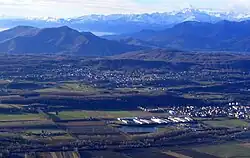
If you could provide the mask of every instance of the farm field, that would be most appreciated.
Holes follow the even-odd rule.
[[[81,119],[93,117],[94,118],[112,118],[125,117],[129,117],[146,116],[153,116],[154,114],[146,112],[140,111],[88,111],[82,110],[84,111],[65,111],[59,112],[58,117],[63,120],[72,119]]]
[[[126,150],[118,152],[110,150],[104,151],[100,151],[88,152],[90,151],[83,152],[79,152],[81,156],[81,157],[88,158],[94,158],[92,157],[99,158],[134,158],[140,158],[144,157],[151,158],[174,158],[176,157],[169,156],[165,154],[158,150],[153,149],[149,148],[151,149],[140,149]]]
[[[130,150],[124,151],[122,152],[124,156],[125,155],[127,157],[138,158],[143,157],[147,158],[145,157],[150,157],[155,158],[153,157],[162,158],[176,158],[170,155],[168,155],[164,153],[160,150],[153,148],[151,148],[146,150],[144,149]]]
[[[112,158],[110,157],[115,158],[127,158],[127,157],[120,153],[112,151],[95,151],[91,152],[79,152],[80,156],[84,158],[93,158],[91,157],[102,158],[100,157],[105,158]]]
[[[180,149],[178,150],[171,150],[163,152],[165,154],[169,156],[171,156],[175,158],[219,158],[216,156],[205,153],[199,152],[193,150],[185,149]]]
[[[76,140],[71,136],[67,134],[63,134],[58,136],[48,135],[24,135],[21,137],[27,140],[33,141],[37,141],[48,144],[53,145],[55,145],[61,143],[67,143],[71,141],[72,141]]]
[[[64,135],[58,136],[54,136],[53,135],[52,140],[54,143],[59,142],[64,142],[65,141],[66,142],[71,141],[76,139],[74,138],[70,135],[66,134]]]
[[[80,157],[89,158],[171,158],[182,157],[186,158],[245,157],[249,157],[250,145],[244,142],[249,142],[249,117],[242,120],[230,119],[232,114],[241,114],[248,117],[250,112],[249,99],[250,76],[248,63],[250,59],[250,55],[244,56],[230,53],[226,54],[222,53],[215,54],[216,59],[211,61],[212,54],[202,54],[193,53],[191,52],[160,52],[155,54],[154,60],[145,60],[140,58],[124,59],[105,58],[101,59],[81,57],[49,56],[32,56],[28,55],[20,56],[4,55],[0,57],[1,78],[0,83],[0,136],[1,152],[9,153],[9,151],[18,154],[21,149],[24,154],[31,149],[30,157],[76,158]],[[185,116],[196,117],[196,121],[184,122],[175,121],[168,124],[148,125],[122,125],[116,118],[123,117],[139,117],[166,116],[170,115],[181,118]],[[152,113],[141,111],[137,107],[152,109],[164,108],[167,113]],[[240,141],[246,144],[241,143],[217,145],[210,144]],[[237,108],[229,106],[229,102],[237,102],[241,105]],[[212,112],[217,112],[219,116],[212,116]],[[123,128],[131,130],[127,133]],[[68,150],[76,152],[63,152]],[[45,153],[34,153],[44,151]],[[204,115],[208,118],[203,119]],[[222,116],[226,118],[217,118]]]
[[[80,158],[80,156],[78,152],[46,152],[42,153],[37,153],[35,154],[36,157],[47,158]],[[26,157],[28,158],[32,158],[34,155],[28,155],[27,153]]]
[[[92,87],[88,85],[76,83],[61,83],[57,85],[56,86],[42,89],[39,89],[35,90],[36,92],[45,93],[64,93],[62,92],[67,93],[67,92],[69,93],[73,92],[74,93],[78,93],[82,95],[90,95],[102,93],[104,90],[105,89],[100,89]]]
[[[122,140],[126,139],[120,132],[119,130],[108,125],[104,122],[100,121],[79,121],[75,122],[75,121],[70,122],[70,121],[66,123],[60,123],[60,126],[64,127],[66,130],[78,139],[83,140],[112,140],[116,141],[118,140]]]
[[[42,120],[46,119],[42,116],[38,114],[35,114],[26,113],[22,114],[0,114],[0,121],[20,121],[35,120]]]
[[[37,126],[50,126],[54,124],[52,121],[48,120],[33,120],[31,121],[25,120],[23,121],[4,121],[0,122],[0,127],[6,127],[4,128],[8,127],[10,128],[19,127],[23,127],[27,126],[30,127],[34,126],[32,127]]]
[[[16,106],[17,105],[5,104],[0,104],[0,108],[7,109],[15,108]]]
[[[214,120],[208,121],[204,121],[205,124],[212,127],[223,127],[227,128],[242,127],[248,127],[249,125],[249,123],[245,122],[247,121],[236,119],[222,119],[220,120]]]
[[[114,134],[118,133],[118,130],[107,125],[104,122],[100,121],[83,121],[79,122],[76,122],[60,123],[61,126],[63,126],[73,133],[77,134],[92,135],[102,135],[115,133]]]
[[[25,131],[25,133],[34,134],[51,133],[52,134],[63,133],[67,133],[65,131],[58,129],[29,129]]]
[[[244,144],[235,143],[231,143],[229,144],[215,145],[209,146],[199,147],[192,149],[199,152],[205,153],[216,156],[223,158],[236,157],[234,158],[246,157],[244,158],[250,157],[249,147],[242,145]]]
[[[19,110],[22,109],[24,106],[25,108],[25,105],[19,104],[0,104],[0,109],[4,109],[5,110],[10,109],[8,110],[19,109]],[[12,96],[7,96],[10,97]]]

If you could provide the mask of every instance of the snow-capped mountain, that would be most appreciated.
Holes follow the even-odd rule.
[[[147,14],[149,13],[141,14],[124,14],[102,15],[88,15],[76,18],[67,19],[68,21],[75,22],[96,21],[121,21],[121,20],[129,22],[142,22],[150,24],[171,24],[172,22],[179,23],[180,23],[187,20],[185,19],[191,19],[197,21],[201,21],[199,22],[205,21],[207,22],[212,21],[212,22],[220,20],[238,21],[245,20],[249,18],[250,18],[250,13],[243,13],[233,12],[217,11],[205,9],[199,9],[187,8],[177,11],[168,12],[162,13],[155,13]]]
[[[235,12],[217,11],[206,9],[196,9],[191,7],[185,9],[169,12],[161,13],[129,14],[124,14],[102,15],[89,15],[73,18],[67,18],[67,19],[47,17],[37,18],[0,18],[0,28],[7,28],[14,27],[18,25],[28,25],[38,27],[47,27],[67,25],[78,30],[83,31],[103,32],[124,33],[136,32],[138,31],[147,29],[154,30],[160,30],[187,21],[193,21],[214,23],[222,20],[237,21],[250,20],[250,12],[248,13],[244,12],[240,13]]]

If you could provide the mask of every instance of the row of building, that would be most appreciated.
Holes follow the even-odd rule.
[[[189,117],[182,117],[170,116],[166,118],[153,117],[149,118],[140,118],[136,117],[126,118],[120,118],[116,119],[122,124],[129,125],[163,125],[177,123],[184,123],[193,122],[193,119]]]

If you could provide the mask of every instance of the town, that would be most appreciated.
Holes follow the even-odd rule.
[[[175,106],[164,108],[160,107],[156,108],[148,108],[138,107],[138,109],[149,112],[156,113],[169,113],[170,115],[174,115],[185,116],[195,118],[204,118],[225,117],[232,118],[245,119],[249,119],[250,113],[250,106],[241,106],[240,103],[236,102],[234,103],[230,103],[226,106]]]
[[[189,64],[185,68],[182,62],[177,63],[173,68],[174,63],[168,62],[149,61],[140,60],[122,59],[90,58],[61,56],[54,59],[49,56],[10,56],[8,61],[4,60],[5,56],[0,57],[1,67],[0,79],[6,82],[0,90],[3,95],[22,93],[23,94],[38,93],[46,95],[57,94],[64,94],[64,96],[76,94],[83,96],[99,97],[122,96],[162,96],[166,95],[170,97],[168,105],[163,101],[165,105],[158,105],[160,106],[183,105],[183,104],[206,105],[215,105],[219,106],[224,105],[229,102],[238,101],[245,105],[249,105],[249,91],[245,90],[249,85],[250,71],[242,71],[237,67],[226,67],[221,70],[217,65],[213,65],[199,61]],[[23,60],[28,60],[27,64],[21,65],[17,63]],[[245,92],[241,95],[237,95],[238,92]],[[221,65],[224,65],[223,60],[221,60]],[[134,109],[138,106],[136,102]],[[218,71],[209,70],[214,69]]]
[[[138,152],[142,149],[148,149],[148,154],[153,153],[159,156],[163,153],[153,151],[159,146],[170,155],[169,150],[179,153],[188,151],[187,155],[194,154],[209,156],[203,152],[199,152],[193,149],[200,150],[203,144],[215,145],[238,141],[243,142],[249,139],[249,124],[250,102],[249,87],[250,71],[242,70],[238,67],[225,66],[222,71],[220,67],[225,64],[221,53],[219,65],[208,63],[204,60],[199,60],[183,65],[183,61],[178,62],[160,61],[151,61],[135,59],[92,58],[56,56],[43,56],[25,55],[21,56],[9,55],[0,56],[0,137],[1,141],[0,150],[3,155],[11,155],[23,157],[38,155],[51,152],[74,152],[82,155],[95,154],[99,151],[108,152],[109,155],[120,154],[127,156],[135,154],[132,150]],[[28,62],[22,64],[23,59]]]

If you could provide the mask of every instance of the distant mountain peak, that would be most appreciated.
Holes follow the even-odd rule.
[[[199,11],[200,13],[201,10],[194,7],[195,6],[189,5],[188,7],[178,10],[174,11],[176,12],[179,13],[177,12],[186,13],[190,13]]]
[[[70,30],[71,31],[78,31],[71,28],[68,26],[65,25],[63,26],[52,28],[55,29],[68,31]]]
[[[56,18],[50,17],[32,18],[28,18],[10,19],[4,18],[0,19],[0,28],[11,28],[17,25],[28,25],[37,27],[41,28],[48,27],[55,27],[62,26],[66,25],[79,31],[83,31],[86,30],[94,32],[103,32],[114,33],[116,34],[137,32],[144,29],[149,30],[162,30],[180,23],[187,21],[193,21],[215,23],[222,20],[239,21],[250,20],[250,12],[245,11],[241,11],[237,12],[235,11],[215,10],[207,8],[196,8],[190,5],[189,7],[177,10],[171,12],[157,13],[131,14],[122,14],[100,15],[95,14],[91,15],[86,15],[73,18]]]
[[[49,22],[67,21],[70,22],[78,22],[82,21],[82,22],[87,20],[91,21],[110,20],[119,20],[123,19],[128,21],[133,20],[131,21],[136,21],[136,19],[140,21],[144,19],[143,18],[147,17],[156,16],[163,16],[182,14],[197,14],[201,13],[202,14],[206,14],[211,16],[218,15],[226,15],[231,16],[227,18],[233,18],[237,21],[237,18],[250,17],[250,12],[242,11],[235,12],[237,11],[216,10],[207,8],[197,8],[191,5],[188,6],[188,7],[172,11],[160,13],[157,12],[153,13],[133,14],[112,14],[108,15],[94,14],[86,15],[73,18],[64,18],[66,19],[60,18],[47,17],[35,18],[28,18],[26,19],[33,20],[43,20]]]

